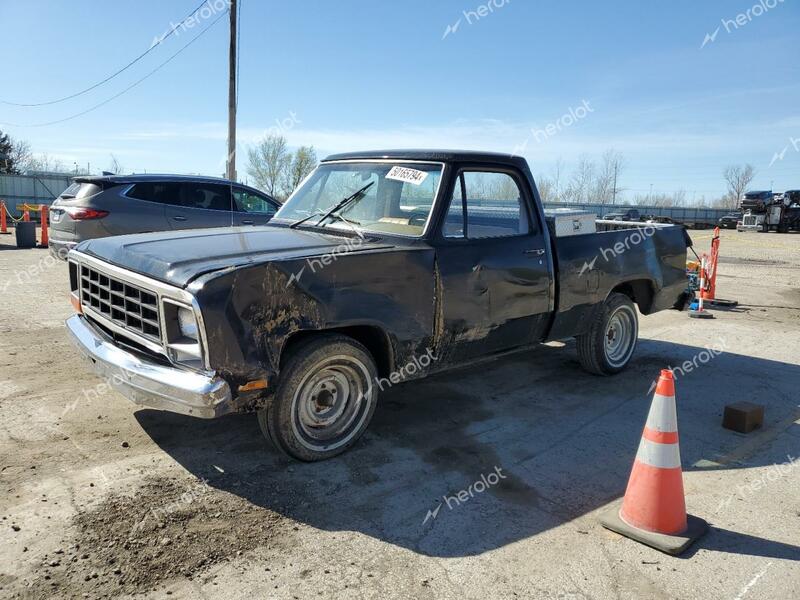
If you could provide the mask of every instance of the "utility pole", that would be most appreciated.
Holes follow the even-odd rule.
[[[614,168],[614,178],[613,182],[612,201],[612,205],[616,205],[617,183],[618,165],[615,161]]]
[[[230,0],[229,14],[230,18],[229,74],[228,115],[228,152],[226,168],[226,176],[229,180],[236,181],[236,176],[236,66],[237,60],[236,56],[237,40],[237,4],[238,0]]]

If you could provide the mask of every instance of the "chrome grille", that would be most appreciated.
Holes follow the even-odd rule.
[[[80,289],[82,305],[115,324],[160,344],[161,340],[161,330],[157,295],[141,288],[81,264],[80,269]]]

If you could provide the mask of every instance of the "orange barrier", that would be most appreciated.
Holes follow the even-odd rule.
[[[23,213],[22,220],[25,222],[29,222],[30,220],[30,213],[28,209],[25,209]]]
[[[713,307],[734,307],[738,305],[738,301],[720,299],[716,298],[716,283],[718,268],[720,241],[720,230],[718,226],[714,231],[714,235],[711,244],[711,253],[707,263],[707,267],[705,275],[705,286],[701,286],[700,293],[700,299],[705,301]]]
[[[0,201],[0,233],[4,234],[8,234],[7,226],[6,207],[5,203]]]
[[[715,316],[704,308],[705,292],[707,285],[708,278],[707,280],[708,269],[707,271],[708,258],[706,254],[703,254],[701,258],[699,270],[699,290],[698,305],[697,309],[689,309],[688,314],[689,318],[712,319]]]
[[[625,536],[670,554],[679,554],[707,530],[706,521],[686,514],[677,425],[677,416],[673,372],[662,369],[622,503],[616,503],[608,513],[601,518],[602,525]]]
[[[49,246],[49,222],[48,224],[49,216],[49,207],[43,203],[40,207],[41,229],[41,247],[45,247],[45,248]]]

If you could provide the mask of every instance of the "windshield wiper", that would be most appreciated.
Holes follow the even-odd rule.
[[[354,204],[361,199],[369,188],[373,186],[375,182],[374,181],[367,184],[349,196],[345,198],[323,214],[316,224],[318,226],[325,220],[344,208],[351,203]]]
[[[295,222],[288,226],[293,229],[314,217],[322,215],[324,213],[321,211],[315,211],[302,219]]]
[[[326,211],[320,211],[318,210],[299,220],[289,225],[289,228],[293,229],[306,222],[312,218],[318,216],[322,216],[316,224],[319,225],[322,221],[331,216],[337,211],[356,199],[367,191],[375,182],[370,182]],[[354,221],[349,221],[352,223],[361,224]],[[345,218],[339,217],[343,220]]]

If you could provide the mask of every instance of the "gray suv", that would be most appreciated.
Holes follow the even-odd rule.
[[[262,225],[268,222],[281,205],[277,200],[255,189],[228,180],[209,177],[163,175],[133,175],[129,176],[96,176],[76,177],[73,183],[53,203],[50,210],[50,252],[63,259],[69,250],[84,240],[117,235],[148,232],[230,226]]]

